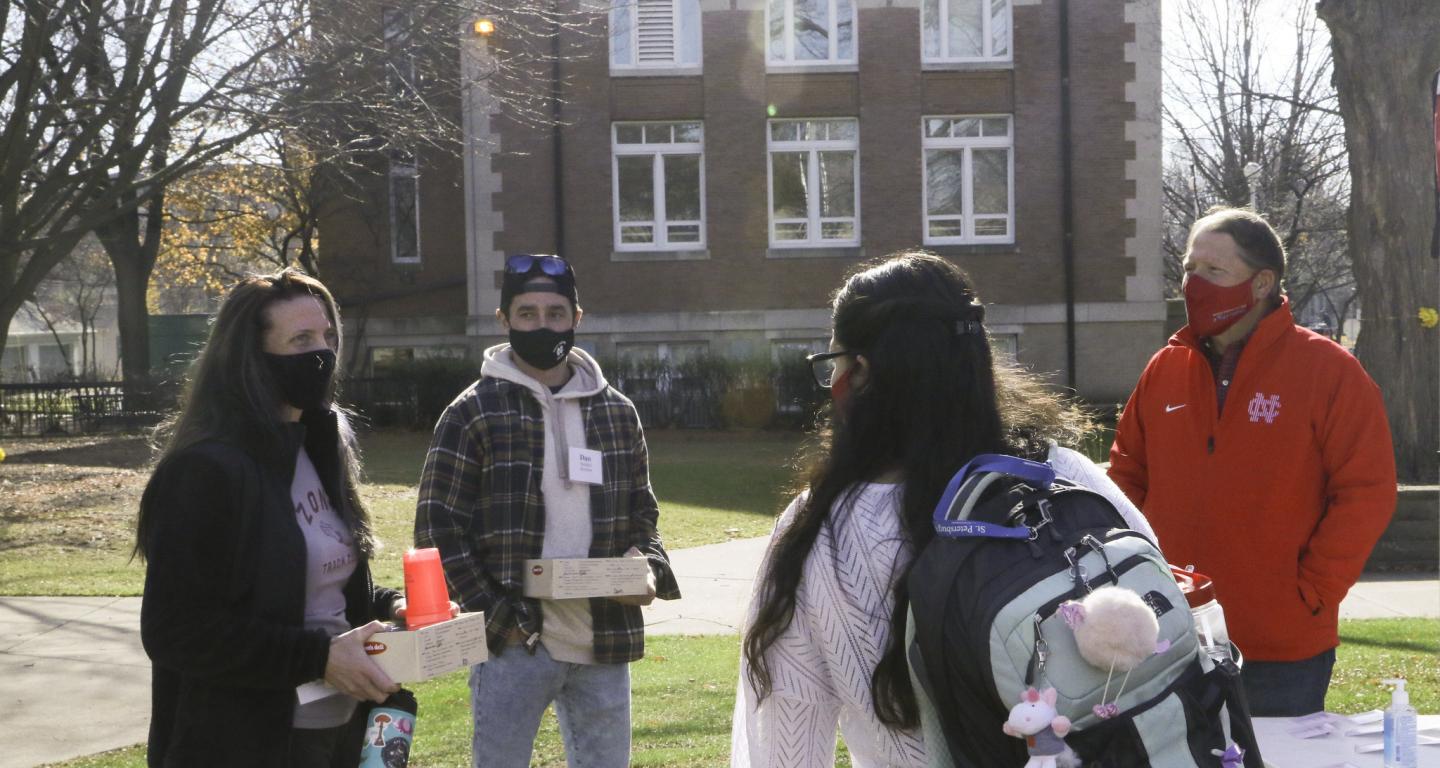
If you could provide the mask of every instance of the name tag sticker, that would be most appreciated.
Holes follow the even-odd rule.
[[[591,485],[599,485],[603,483],[602,462],[602,455],[599,451],[575,447],[571,447],[569,451],[569,479],[574,482],[578,482]]]

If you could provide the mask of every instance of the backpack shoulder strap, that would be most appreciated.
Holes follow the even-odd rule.
[[[1008,526],[972,520],[973,511],[992,484],[1006,478],[1014,478],[1042,491],[1048,490],[1056,479],[1055,471],[1049,465],[1016,457],[996,454],[982,454],[975,457],[952,476],[934,511],[934,525],[937,534],[949,537],[963,537],[976,536],[990,538],[1029,539],[1033,531],[1023,526]]]

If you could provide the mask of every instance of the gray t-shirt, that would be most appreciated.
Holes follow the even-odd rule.
[[[308,629],[322,629],[332,637],[352,629],[345,616],[346,602],[343,589],[357,567],[358,555],[350,529],[333,508],[308,455],[303,449],[298,453],[291,493],[297,523],[305,538],[307,554],[304,627]],[[357,701],[343,693],[296,707],[293,724],[297,728],[315,729],[335,727],[347,723],[355,709]]]
[[[578,372],[549,399],[545,415],[547,428],[544,444],[544,469],[541,486],[546,518],[541,558],[585,558],[589,556],[593,533],[589,485],[564,479],[558,468],[568,464],[568,451],[571,446],[584,448],[586,436],[580,403],[581,393],[593,387],[593,382]],[[541,640],[550,656],[557,661],[579,664],[595,664],[593,626],[589,599],[540,600],[544,627]]]

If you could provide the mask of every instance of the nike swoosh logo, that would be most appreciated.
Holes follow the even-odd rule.
[[[1182,408],[1189,404],[1169,405],[1167,404],[1165,408],[1166,414]]]

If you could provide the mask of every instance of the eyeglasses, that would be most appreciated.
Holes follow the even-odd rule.
[[[823,389],[830,389],[835,373],[835,360],[840,357],[857,355],[857,353],[849,351],[839,351],[813,354],[806,357],[811,367],[812,374],[817,385]]]
[[[527,274],[538,264],[542,273],[552,277],[558,277],[567,273],[570,269],[570,265],[563,259],[557,256],[548,255],[517,254],[508,257],[505,266],[506,272],[523,275]]]

